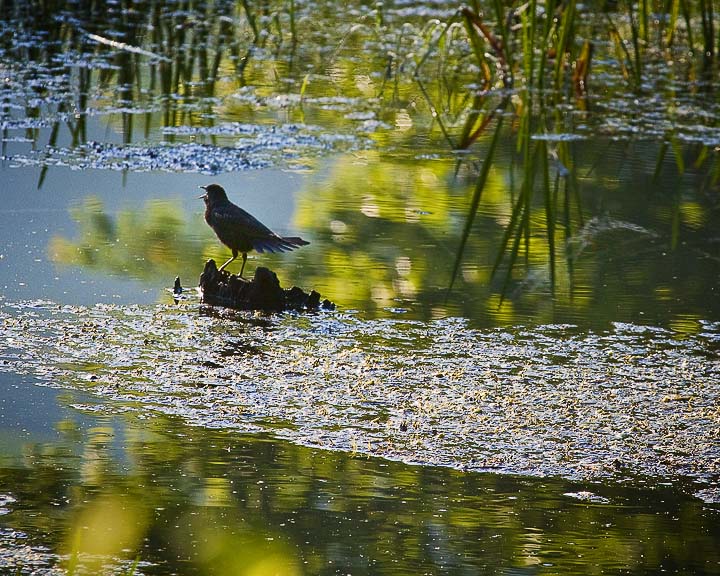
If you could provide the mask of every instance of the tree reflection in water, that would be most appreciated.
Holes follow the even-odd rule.
[[[66,555],[48,558],[48,564],[66,565],[74,573],[98,572],[101,567],[129,565],[139,556],[138,573],[269,574],[365,573],[385,574],[438,572],[500,574],[512,569],[582,574],[589,565],[606,572],[648,573],[679,565],[701,574],[718,563],[717,536],[700,504],[665,486],[647,490],[618,486],[586,486],[553,479],[539,480],[457,472],[398,463],[280,443],[261,436],[238,436],[231,432],[189,427],[172,418],[123,413],[112,416],[104,407],[85,403],[78,410],[95,425],[80,429],[71,414],[55,425],[61,434],[57,441],[27,445],[19,456],[2,460],[0,482],[17,500],[2,523],[29,535],[24,544],[39,542]],[[696,533],[693,546],[684,546],[677,522]],[[79,400],[66,393],[62,403],[75,406]]]

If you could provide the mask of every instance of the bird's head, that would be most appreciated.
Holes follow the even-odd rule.
[[[205,194],[198,197],[204,200],[207,205],[212,205],[218,202],[223,201],[227,201],[227,196],[225,191],[221,185],[215,184],[211,184],[206,186],[200,186],[201,189],[205,190]]]

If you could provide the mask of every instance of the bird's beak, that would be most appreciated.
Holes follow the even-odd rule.
[[[202,195],[197,197],[199,199],[204,199],[207,197],[207,193],[206,193]],[[199,186],[200,189],[206,190],[207,188],[207,186]]]

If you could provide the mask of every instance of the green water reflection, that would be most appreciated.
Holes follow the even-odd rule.
[[[416,574],[421,573],[480,574],[625,574],[674,573],[717,574],[720,570],[717,513],[667,487],[584,486],[551,479],[533,480],[496,475],[469,474],[397,463],[279,443],[261,436],[239,436],[228,432],[189,427],[174,419],[129,413],[107,414],[108,410],[67,393],[59,399],[67,413],[55,424],[58,440],[27,441],[0,460],[0,482],[3,494],[13,496],[0,520],[7,546],[3,561],[4,569],[26,573],[32,547],[48,546],[43,567],[61,565],[85,574],[138,561],[138,573],[263,574]]]
[[[458,277],[448,291],[474,186],[474,171],[449,158],[418,162],[411,154],[386,155],[375,151],[340,156],[324,163],[321,170],[303,178],[292,221],[286,227],[312,240],[310,246],[290,255],[258,257],[251,265],[270,265],[282,280],[314,288],[343,307],[357,309],[370,316],[387,315],[400,308],[418,319],[460,314],[482,325],[567,322],[600,327],[611,321],[650,323],[690,332],[699,330],[698,319],[718,317],[720,306],[716,285],[720,264],[713,241],[720,217],[715,198],[696,193],[697,179],[691,175],[670,175],[660,183],[652,183],[652,161],[627,161],[626,148],[607,141],[574,144],[570,149],[576,172],[586,175],[576,183],[577,193],[569,196],[567,214],[555,229],[559,241],[550,252],[542,197],[530,204],[535,233],[513,268],[502,258],[499,274],[492,275],[493,264],[502,256],[502,239],[515,208],[511,183],[520,176],[506,144],[500,152],[501,161],[490,172],[479,209],[460,259]],[[228,254],[202,220],[202,208],[187,212],[177,200],[159,195],[139,207],[129,207],[109,216],[100,197],[88,197],[70,211],[78,226],[77,237],[54,236],[47,249],[53,262],[90,268],[117,276],[127,275],[166,287],[177,273],[192,286],[206,258],[225,259]],[[633,145],[633,158],[652,158],[657,149],[650,143]],[[230,192],[240,203],[246,195],[240,190]],[[551,253],[556,277],[551,283]]]
[[[224,2],[181,5],[136,1],[130,9],[101,1],[83,10],[72,3],[53,3],[37,13],[23,3],[3,3],[0,48],[5,59],[2,109],[3,154],[13,162],[40,168],[36,186],[48,188],[48,178],[67,168],[219,173],[278,165],[310,174],[299,196],[293,226],[312,239],[312,247],[284,259],[270,257],[266,263],[342,305],[376,315],[403,308],[419,319],[461,314],[483,325],[559,322],[596,326],[617,320],[664,325],[692,332],[694,319],[716,319],[720,302],[716,286],[720,263],[715,233],[718,223],[717,105],[712,82],[714,49],[707,50],[707,7],[674,3],[674,17],[649,19],[647,2],[634,10],[622,3],[557,4],[477,3],[458,13],[456,5],[350,4],[340,16],[333,2]],[[160,191],[144,204],[110,218],[102,194],[75,198],[73,215],[80,227],[78,237],[56,236],[48,251],[55,262],[166,284],[178,273],[195,280],[205,257],[227,257],[195,215],[181,211]],[[498,150],[489,147],[497,130]]]
[[[36,299],[95,305],[99,299],[156,300],[178,274],[192,287],[207,257],[222,261],[228,256],[202,220],[201,210],[182,200],[199,183],[228,178],[233,199],[312,242],[302,251],[250,261],[277,269],[281,280],[314,289],[360,317],[467,317],[475,327],[570,322],[589,333],[617,321],[694,333],[720,316],[718,100],[717,2],[494,2],[479,0],[463,11],[450,3],[219,0],[215,2],[0,0],[0,201],[0,300]],[[59,566],[70,572],[297,574],[718,574],[720,567],[717,508],[649,478],[628,486],[476,474],[365,458],[355,454],[305,448],[269,438],[189,426],[181,420],[124,410],[121,402],[89,400],[72,392],[43,399],[24,395],[14,373],[3,372],[5,416],[0,457],[0,571],[23,574]],[[6,322],[14,327],[6,358],[21,359],[43,335],[14,328],[36,315],[32,304]],[[276,167],[303,176],[299,187],[277,180],[245,196],[249,172]],[[190,339],[199,319],[192,307],[184,318]],[[667,402],[686,403],[681,380]],[[80,361],[88,378],[98,377],[99,365]],[[635,371],[622,377],[630,390],[639,377]],[[36,356],[38,376],[50,369]],[[707,362],[716,362],[715,347],[707,350]]]

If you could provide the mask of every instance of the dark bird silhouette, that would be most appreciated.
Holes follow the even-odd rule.
[[[218,183],[200,187],[205,190],[205,194],[199,197],[203,199],[206,207],[205,214],[205,220],[215,233],[221,242],[232,250],[232,257],[219,268],[219,272],[238,257],[238,252],[242,254],[243,262],[240,273],[241,278],[244,270],[248,252],[253,249],[260,253],[267,252],[286,252],[310,243],[298,237],[280,237],[250,214],[238,206],[230,202],[224,189]]]

